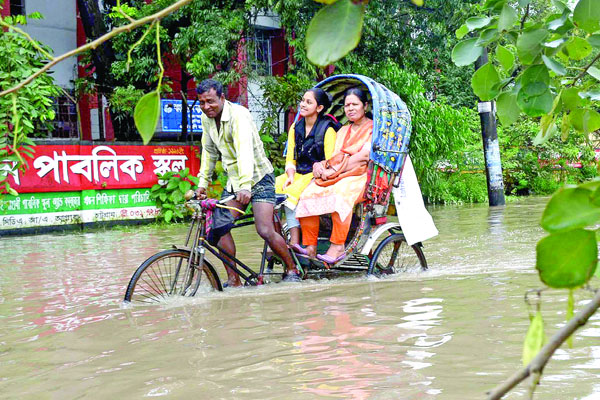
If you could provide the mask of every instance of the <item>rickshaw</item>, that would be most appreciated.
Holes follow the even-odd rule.
[[[346,242],[345,257],[331,266],[319,260],[300,256],[290,250],[297,267],[304,277],[320,277],[338,274],[359,273],[376,276],[427,270],[427,264],[421,243],[408,244],[399,223],[387,221],[387,213],[392,191],[398,187],[407,155],[411,132],[411,117],[406,105],[399,97],[381,84],[365,76],[345,74],[330,77],[315,85],[332,95],[332,107],[327,111],[344,124],[343,95],[348,88],[357,87],[368,93],[373,115],[373,132],[367,184],[364,194],[364,201],[355,206],[351,228]],[[225,200],[207,199],[203,200],[189,199],[185,205],[194,211],[185,243],[155,254],[142,263],[134,273],[127,287],[124,300],[128,302],[155,303],[173,296],[194,296],[200,293],[223,290],[223,286],[212,262],[206,256],[208,251],[238,273],[246,286],[254,286],[276,281],[283,273],[282,261],[268,248],[266,241],[263,246],[260,266],[257,271],[235,257],[228,255],[229,260],[219,253],[228,254],[225,250],[207,241],[207,232],[213,211],[218,207],[224,207]],[[321,217],[318,249],[320,253],[326,251],[331,225],[331,218]],[[288,237],[281,208],[286,196],[278,194],[274,222],[276,228],[284,238]],[[251,213],[238,218],[233,229],[253,224]]]

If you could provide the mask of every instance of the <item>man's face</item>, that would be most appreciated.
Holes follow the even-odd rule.
[[[213,119],[220,115],[223,109],[225,101],[225,97],[223,93],[221,96],[217,96],[215,89],[211,89],[205,92],[198,95],[199,104],[203,113],[208,117]]]

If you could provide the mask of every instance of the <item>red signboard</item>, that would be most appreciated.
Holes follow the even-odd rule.
[[[32,158],[26,159],[28,165],[25,171],[9,173],[8,182],[19,193],[71,191],[101,189],[147,188],[158,182],[156,174],[190,168],[190,173],[197,175],[199,168],[199,160],[196,147],[188,146],[142,146],[128,145],[124,146],[106,145],[38,145]],[[9,168],[10,164],[0,164],[0,168]]]

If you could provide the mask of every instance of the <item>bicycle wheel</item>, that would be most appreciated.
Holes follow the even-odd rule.
[[[420,243],[411,246],[407,244],[406,240],[403,234],[393,234],[384,239],[377,247],[370,262],[367,274],[384,275],[398,273],[408,273],[428,270],[427,263]]]
[[[142,263],[134,273],[128,285],[124,300],[128,302],[145,303],[149,304],[161,302],[170,297],[177,296],[193,296],[198,292],[202,293],[214,291],[222,291],[222,286],[217,274],[209,261],[205,259],[202,268],[198,267],[196,261],[192,262],[191,268],[187,268],[190,255],[189,250],[172,249],[163,251],[152,256]]]

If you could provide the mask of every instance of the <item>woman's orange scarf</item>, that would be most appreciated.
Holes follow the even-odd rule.
[[[329,159],[322,162],[326,169],[332,169],[336,172],[330,176],[325,180],[318,177],[315,181],[317,185],[324,187],[332,185],[345,177],[361,175],[365,174],[367,170],[367,164],[357,166],[349,170],[346,169],[349,157],[359,152],[370,139],[371,141],[373,122],[369,120],[369,123],[364,124],[358,131],[354,132],[351,131],[352,124],[344,126],[338,133],[338,135],[345,135],[341,148]]]

